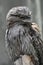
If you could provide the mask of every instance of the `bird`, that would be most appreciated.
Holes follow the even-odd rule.
[[[24,6],[17,6],[19,7],[15,7],[11,8],[7,14],[6,19],[7,23],[7,27],[5,35],[5,40],[6,46],[9,56],[12,60],[14,62],[23,55],[26,55],[28,58],[29,56],[34,65],[43,65],[43,42],[40,36],[41,34],[40,35],[40,30],[38,25],[36,23],[32,22],[32,16],[31,12],[28,7]]]

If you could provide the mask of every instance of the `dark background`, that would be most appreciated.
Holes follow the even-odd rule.
[[[6,24],[7,24],[6,19],[6,15],[10,8],[11,9],[12,7],[19,6],[27,6],[29,9],[30,7],[30,9],[32,12],[32,18],[33,22],[35,22],[39,25],[41,32],[41,36],[43,40],[43,0],[0,0],[0,65],[12,65],[8,55],[6,51],[5,44],[5,36]]]

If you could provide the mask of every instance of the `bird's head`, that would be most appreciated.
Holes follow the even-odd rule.
[[[8,13],[6,17],[7,22],[14,22],[20,20],[25,20],[26,22],[26,20],[30,21],[31,19],[31,12],[27,7],[23,6],[18,6],[20,7],[13,7]]]

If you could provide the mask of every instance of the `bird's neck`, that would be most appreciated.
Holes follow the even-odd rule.
[[[16,21],[10,21],[8,24],[8,28],[10,28],[14,26],[15,25],[22,25],[31,26],[31,22],[23,20],[18,20]]]
[[[19,20],[17,21],[10,21],[7,26],[9,28],[10,28],[15,25],[18,24],[22,23],[24,21]]]

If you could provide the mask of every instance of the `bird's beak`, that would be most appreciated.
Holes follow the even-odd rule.
[[[40,33],[40,28],[39,27],[36,23],[32,23],[32,27],[35,31]]]

